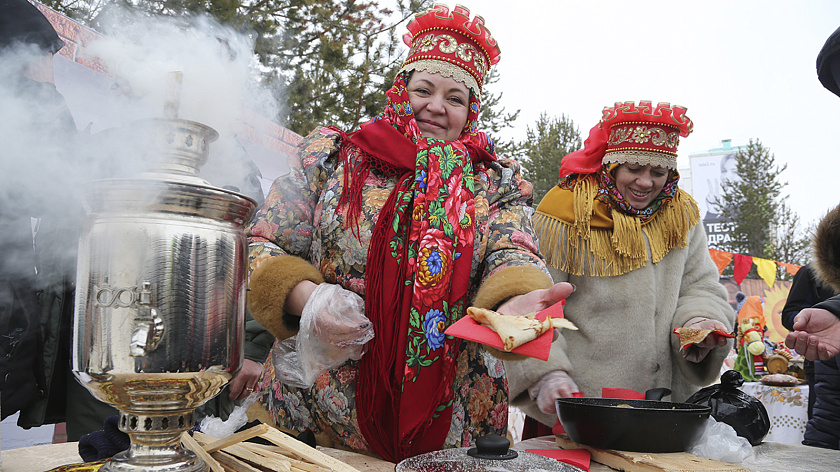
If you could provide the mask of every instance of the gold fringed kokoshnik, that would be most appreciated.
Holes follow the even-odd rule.
[[[688,231],[699,222],[699,209],[693,197],[679,189],[670,201],[662,205],[655,216],[643,224],[640,219],[617,211],[612,212],[613,228],[590,227],[594,205],[603,205],[594,199],[598,185],[589,179],[583,179],[573,189],[575,222],[567,222],[538,208],[533,221],[535,229],[539,237],[540,249],[550,266],[574,275],[605,276],[621,275],[646,265],[649,259],[656,264],[674,247],[686,248]],[[650,253],[645,244],[645,236],[649,242]]]

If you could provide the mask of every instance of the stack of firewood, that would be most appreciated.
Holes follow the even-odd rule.
[[[209,465],[212,472],[331,472],[359,472],[358,470],[341,461],[303,443],[265,424],[261,424],[223,439],[196,432],[193,437],[184,432],[181,441],[184,446],[193,451]],[[255,437],[260,437],[275,445],[269,446],[245,441]]]

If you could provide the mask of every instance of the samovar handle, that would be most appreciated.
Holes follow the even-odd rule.
[[[130,355],[133,357],[145,357],[149,351],[155,350],[165,331],[165,327],[163,318],[159,316],[157,310],[151,306],[151,283],[144,280],[139,295],[138,303],[140,307],[138,315],[134,320],[130,346]]]

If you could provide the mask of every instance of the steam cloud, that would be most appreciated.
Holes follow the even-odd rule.
[[[0,265],[0,271],[18,270],[26,274],[32,272],[31,259],[24,247],[11,242],[39,224],[39,217],[50,224],[53,234],[60,234],[62,226],[66,228],[67,259],[71,262],[84,215],[79,194],[96,179],[132,177],[145,169],[139,159],[151,140],[136,133],[121,133],[138,120],[163,116],[167,104],[177,103],[177,117],[202,123],[215,129],[220,138],[211,144],[209,161],[201,170],[201,176],[216,187],[234,187],[243,194],[259,199],[261,191],[253,175],[255,167],[237,140],[238,121],[244,111],[268,117],[277,116],[278,108],[271,92],[260,87],[253,51],[254,37],[235,31],[205,16],[171,18],[149,16],[115,8],[101,14],[103,38],[87,45],[87,52],[101,60],[114,80],[112,88],[102,93],[91,106],[111,110],[108,123],[87,123],[76,121],[77,130],[65,128],[59,107],[32,94],[23,95],[17,78],[27,65],[40,60],[42,55],[30,47],[4,51],[0,55],[0,206],[0,248],[6,261]],[[176,70],[182,76],[180,88],[173,86],[173,74]]]

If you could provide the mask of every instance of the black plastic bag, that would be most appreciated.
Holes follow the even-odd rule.
[[[686,400],[686,402],[710,406],[712,417],[733,427],[738,435],[747,439],[753,447],[760,444],[768,433],[771,425],[769,417],[763,404],[756,398],[738,389],[745,382],[740,373],[734,370],[730,370],[721,375],[721,383],[700,390]]]

